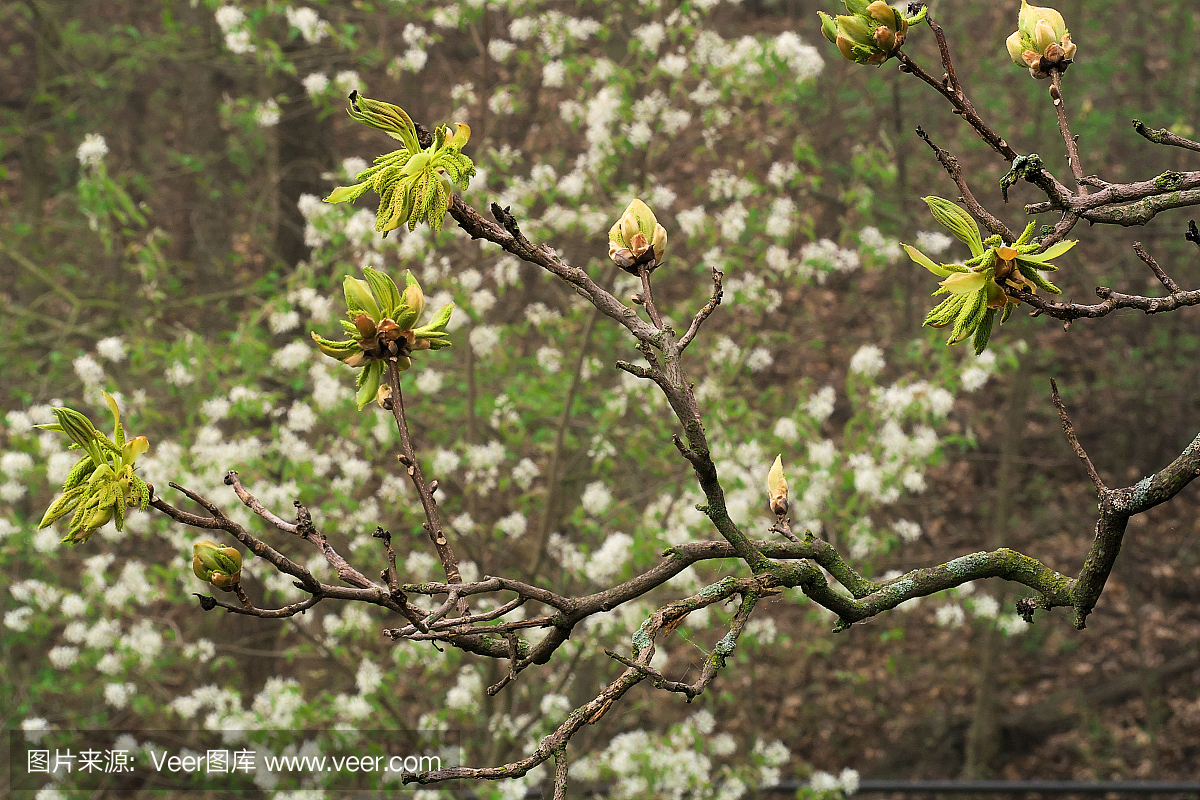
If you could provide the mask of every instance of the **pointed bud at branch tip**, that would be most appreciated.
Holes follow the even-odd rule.
[[[768,474],[767,483],[771,510],[779,517],[785,516],[788,512],[788,485],[784,474],[780,455],[775,460]]]

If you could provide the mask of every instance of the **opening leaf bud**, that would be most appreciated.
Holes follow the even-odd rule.
[[[193,545],[193,572],[200,579],[226,591],[231,591],[233,584],[240,582],[240,572],[242,565],[242,556],[235,547],[222,547],[210,541],[201,541]]]

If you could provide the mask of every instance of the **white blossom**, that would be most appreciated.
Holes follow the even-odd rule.
[[[461,456],[453,451],[446,449],[439,449],[435,452],[432,462],[432,469],[435,475],[446,475],[456,470],[461,461]]]
[[[774,426],[773,432],[776,437],[784,441],[791,443],[796,441],[799,437],[799,431],[795,421],[790,418],[785,417],[779,419]]]
[[[500,342],[500,335],[498,329],[494,327],[485,325],[474,328],[470,333],[468,338],[471,346],[477,355],[485,357],[491,353]]]
[[[328,23],[320,19],[316,10],[307,7],[296,9],[289,6],[284,9],[289,25],[299,30],[306,42],[313,44],[318,43],[328,35]]]
[[[287,428],[293,431],[300,432],[306,432],[312,429],[317,420],[317,415],[307,403],[297,400],[292,405],[288,411],[287,418]]]
[[[805,43],[793,32],[787,31],[777,36],[773,44],[775,55],[788,64],[789,68],[795,75],[797,81],[801,82],[811,79],[820,73],[824,66],[824,62],[818,50],[811,45]]]
[[[478,707],[479,697],[482,690],[482,680],[473,666],[467,666],[460,670],[456,684],[447,693],[445,700],[446,707],[453,711],[469,712]]]
[[[227,34],[241,26],[245,21],[245,13],[239,8],[232,5],[223,5],[216,10],[214,14],[216,22],[223,33]]]
[[[28,488],[22,483],[11,480],[0,485],[0,501],[10,503],[14,503],[26,494]]]
[[[33,468],[34,464],[33,457],[27,453],[16,451],[9,451],[0,456],[0,470],[10,477],[18,477]],[[73,453],[71,457],[73,461],[78,458]]]
[[[113,362],[120,362],[126,358],[126,348],[124,342],[120,336],[114,336],[99,340],[96,345],[96,351],[101,357]]]
[[[988,380],[990,376],[986,370],[978,366],[973,365],[964,370],[961,376],[962,387],[965,392],[974,392],[985,384]]]
[[[636,28],[632,32],[632,38],[651,54],[656,53],[666,36],[666,31],[663,25],[657,22],[648,23]]]
[[[599,584],[605,583],[615,576],[624,566],[629,557],[633,542],[633,538],[623,532],[617,532],[609,534],[602,546],[591,555],[584,568],[585,575],[592,581]]]
[[[516,46],[511,42],[501,39],[493,39],[488,42],[487,49],[488,54],[494,61],[504,63],[515,50]]]
[[[549,88],[558,88],[563,86],[565,82],[566,72],[564,63],[560,60],[555,60],[549,62],[543,66],[542,77],[543,85]]]
[[[511,21],[509,27],[509,34],[511,38],[517,41],[525,41],[532,37],[537,31],[538,27],[538,21],[531,17],[522,17]]]
[[[488,106],[492,113],[498,116],[507,116],[515,113],[515,99],[513,93],[507,88],[501,87],[496,90],[488,102]]]
[[[555,347],[545,346],[538,349],[536,357],[539,365],[545,370],[550,373],[556,373],[561,370],[562,362],[562,352]]]
[[[330,81],[327,75],[323,73],[311,73],[302,80],[302,84],[307,94],[311,97],[315,97],[324,93],[329,87]]]
[[[82,597],[76,594],[70,594],[63,598],[59,608],[65,617],[77,617],[83,615],[87,610],[87,603]]]
[[[96,387],[103,383],[105,377],[104,368],[87,353],[73,360],[72,364],[76,374],[87,387]]]
[[[823,239],[816,242],[810,242],[801,249],[800,260],[816,278],[819,283],[824,281],[830,272],[850,272],[860,267],[860,260],[856,251],[840,248],[836,243],[829,239]]]
[[[916,247],[925,254],[935,256],[940,254],[950,247],[953,241],[949,236],[942,232],[938,231],[922,231],[917,233],[916,238]]]
[[[1000,608],[999,602],[992,596],[985,594],[981,594],[972,598],[971,603],[972,610],[977,617],[988,619],[997,618]]]
[[[256,105],[255,113],[255,120],[258,125],[262,127],[273,127],[279,123],[281,115],[280,109],[277,102],[273,99],[269,99]]]
[[[706,217],[704,206],[699,206],[679,212],[676,216],[676,220],[686,237],[691,237],[697,234],[703,230]]]
[[[793,163],[774,162],[770,167],[767,174],[767,182],[777,189],[782,189],[785,184],[795,178],[799,173],[797,165]]]
[[[516,539],[525,534],[528,526],[528,522],[526,516],[518,511],[514,512],[500,519],[496,523],[496,527],[504,533],[510,538]]]
[[[270,314],[268,320],[272,333],[279,334],[292,330],[298,327],[300,323],[300,314],[292,309],[287,311],[277,311]]]
[[[812,791],[818,794],[840,790],[841,785],[837,778],[830,773],[822,771],[816,771],[810,776],[809,786]]]
[[[965,618],[964,609],[959,605],[955,604],[948,604],[942,606],[937,609],[935,617],[938,625],[944,627],[956,627],[961,626]]]
[[[582,506],[587,513],[593,516],[600,516],[608,507],[612,498],[611,494],[603,482],[596,481],[588,484],[581,498]]]
[[[28,630],[30,626],[30,620],[33,614],[33,609],[28,607],[22,607],[14,610],[7,611],[4,616],[4,625],[13,630],[19,632],[23,632]]]
[[[770,367],[773,363],[773,358],[769,350],[762,347],[753,349],[746,359],[746,366],[753,372],[758,372]]]
[[[858,791],[860,783],[859,773],[855,770],[850,768],[844,768],[839,775],[839,782],[845,795],[850,795],[854,794]]]
[[[341,94],[346,95],[355,90],[363,91],[363,85],[357,72],[352,70],[347,70],[337,73],[333,80],[335,86]]]
[[[559,311],[551,309],[541,302],[536,302],[527,306],[524,313],[527,320],[534,326],[539,327],[549,322],[559,319],[561,315]]]
[[[864,345],[858,349],[850,361],[849,368],[851,372],[863,375],[867,377],[873,377],[883,370],[885,363],[882,350],[874,345]]]
[[[721,233],[723,237],[731,241],[737,241],[745,230],[748,211],[740,202],[735,202],[718,214],[718,222],[721,228]]]
[[[383,672],[375,662],[368,658],[363,658],[356,673],[356,685],[362,695],[372,694],[382,684]]]
[[[241,55],[256,52],[257,48],[251,41],[251,35],[249,30],[243,29],[226,33],[225,38],[225,44],[227,49],[234,54]]]
[[[893,263],[900,258],[902,251],[898,241],[885,236],[875,227],[869,226],[862,229],[859,233],[860,244],[864,247],[872,250],[887,263]]]
[[[831,416],[835,407],[836,393],[832,386],[825,386],[810,396],[805,406],[805,411],[819,423],[823,422]]]
[[[771,211],[766,223],[765,228],[767,234],[774,237],[786,237],[791,234],[793,227],[793,219],[795,215],[796,205],[790,197],[777,197],[772,202]]]
[[[528,490],[534,479],[540,475],[540,469],[535,462],[528,458],[523,458],[514,468],[512,472],[513,480],[524,490]]]
[[[952,394],[947,390],[943,388],[938,388],[930,392],[926,398],[927,407],[932,414],[938,417],[943,417],[947,415],[953,406],[954,398]]]
[[[136,692],[136,686],[132,683],[110,683],[105,686],[104,695],[106,702],[116,708],[120,709],[125,707],[128,703],[129,698]]]
[[[673,53],[665,56],[657,61],[656,67],[672,77],[679,78],[686,71],[689,65],[689,61],[687,57],[681,54]]]
[[[308,343],[301,341],[293,341],[277,350],[272,355],[271,364],[281,370],[294,370],[305,364],[310,360],[313,350]]]
[[[921,535],[921,528],[918,524],[909,520],[899,519],[894,522],[892,526],[894,532],[904,541],[910,543],[916,541]]]
[[[926,487],[925,479],[923,474],[914,468],[910,467],[904,471],[901,477],[901,481],[907,490],[914,493],[920,493],[924,491]]]
[[[20,726],[25,735],[24,738],[28,741],[35,743],[41,740],[46,732],[50,730],[49,722],[45,718],[35,717],[23,719]]]
[[[165,377],[168,383],[178,386],[183,386],[194,382],[195,377],[182,362],[176,362],[165,371]]]
[[[448,29],[454,29],[458,27],[461,17],[461,9],[456,5],[452,6],[440,7],[435,8],[432,20],[437,27]]]

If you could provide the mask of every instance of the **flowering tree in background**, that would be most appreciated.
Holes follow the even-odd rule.
[[[104,339],[73,362],[87,401],[154,414],[138,376],[160,369],[197,431],[100,465],[128,448],[119,420],[111,441],[60,409],[57,425],[93,456],[64,451],[51,431],[34,439],[34,423],[53,424],[46,406],[9,413],[3,500],[21,499],[38,450],[62,493],[32,544],[45,554],[57,551],[55,519],[71,512],[69,538],[85,539],[115,514],[121,531],[100,530],[87,547],[148,540],[175,553],[159,561],[122,558],[105,549],[84,562],[90,600],[44,575],[13,585],[9,629],[48,635],[52,608],[66,624],[48,659],[63,669],[89,659],[109,680],[101,691],[106,705],[150,719],[199,719],[211,730],[354,724],[396,711],[400,683],[435,688],[411,699],[423,729],[487,720],[466,765],[393,776],[432,787],[453,779],[504,779],[493,791],[513,797],[539,779],[564,798],[568,779],[616,779],[621,796],[738,798],[751,785],[778,782],[791,756],[778,741],[739,745],[705,709],[659,731],[636,730],[577,746],[640,683],[695,700],[750,648],[771,646],[779,635],[762,609],[768,598],[810,603],[839,630],[937,593],[950,599],[934,612],[939,625],[961,624],[967,612],[1016,636],[1040,609],[1072,608],[1080,629],[1099,599],[1129,518],[1175,496],[1200,470],[1200,444],[1131,488],[1108,489],[1089,461],[1054,390],[1064,429],[1100,495],[1095,544],[1075,578],[1007,547],[968,554],[933,567],[871,577],[873,558],[921,537],[921,527],[895,509],[923,494],[956,393],[978,390],[1001,367],[1018,368],[1023,342],[1005,342],[999,324],[1021,304],[1067,322],[1133,307],[1153,314],[1200,303],[1200,292],[1181,290],[1148,253],[1137,251],[1168,292],[1151,298],[1100,289],[1099,305],[1049,301],[1051,272],[1078,220],[1131,225],[1200,200],[1200,172],[1174,172],[1123,185],[1085,176],[1065,112],[1062,78],[1077,51],[1058,13],[1022,4],[1011,60],[1049,82],[1076,188],[1065,186],[1034,154],[1018,154],[981,116],[958,81],[944,33],[925,8],[846,0],[846,15],[821,17],[822,33],[851,61],[877,65],[891,61],[930,86],[1012,167],[1003,190],[1024,179],[1048,197],[1026,211],[1059,213],[1055,225],[1016,232],[971,193],[953,156],[923,136],[957,188],[962,204],[927,197],[934,218],[971,251],[959,264],[933,261],[954,242],[942,232],[916,231],[905,246],[869,226],[845,234],[853,249],[825,239],[791,248],[797,227],[812,227],[790,194],[805,183],[803,143],[760,131],[788,125],[791,104],[811,103],[823,56],[794,33],[726,41],[705,25],[709,4],[602,21],[537,6],[514,8],[500,38],[482,4],[431,8],[434,29],[407,22],[394,73],[422,72],[440,36],[474,38],[481,76],[504,76],[486,95],[469,81],[453,87],[452,127],[417,125],[400,107],[369,98],[356,72],[310,72],[301,84],[316,105],[350,94],[352,116],[402,143],[374,164],[347,158],[327,204],[310,194],[299,201],[310,258],[285,279],[286,289],[222,344],[186,337],[133,363],[124,339]],[[767,324],[794,285],[897,260],[904,254],[942,280],[927,324],[948,327],[950,344],[972,337],[973,354],[926,350],[922,367],[887,382],[884,350],[865,343],[849,359],[845,386],[756,391],[752,381],[797,341]],[[293,677],[273,677],[247,707],[232,685],[195,687],[149,703],[133,678],[155,678],[167,640],[153,625],[120,620],[158,594],[180,601],[200,579],[223,591],[199,604],[245,617],[287,620],[327,658],[350,665],[357,693],[310,697]],[[213,9],[228,53],[298,72],[303,62],[271,38],[286,20],[288,42],[352,44],[352,32],[308,8]],[[146,226],[142,212],[105,172],[106,142],[90,135],[80,146],[80,206],[106,242]],[[522,174],[523,154],[508,146],[475,153],[467,142],[525,112],[557,122],[531,139],[540,157]],[[982,578],[1002,578],[1030,589],[1010,611],[965,587]],[[691,205],[671,187],[693,165],[675,156],[686,146],[713,169]],[[927,29],[937,41],[945,77],[934,77],[902,48]],[[781,151],[765,176],[742,174],[736,153],[751,142]],[[238,106],[245,125],[286,125],[276,98]],[[858,777],[809,771],[811,793],[854,792]],[[145,498],[118,477],[134,460],[160,518],[128,510]],[[154,231],[140,231],[146,295],[155,294]],[[586,45],[620,30],[629,48],[621,63]],[[1152,142],[1200,150],[1180,134],[1139,128]],[[390,642],[388,667],[363,654],[380,630]],[[323,354],[359,370],[354,392],[347,372],[294,333],[304,322]],[[202,662],[214,657],[212,641],[171,642]],[[851,408],[835,440],[821,430],[839,402]],[[252,366],[237,376],[220,366],[234,354]],[[378,212],[347,204],[373,191]],[[168,483],[197,507],[171,504]],[[34,735],[46,722],[31,713],[24,726]],[[231,487],[242,506],[214,500]],[[396,263],[417,270],[399,286]]]

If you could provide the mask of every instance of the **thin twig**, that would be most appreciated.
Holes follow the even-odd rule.
[[[449,584],[461,584],[462,580],[457,558],[445,535],[431,487],[425,480],[415,453],[406,419],[397,363],[395,359],[387,359],[387,366],[391,392],[390,407],[400,435],[403,451],[400,459],[418,493],[426,518],[425,528],[440,558]],[[459,599],[458,608],[460,616],[468,616],[469,608],[466,597]]]
[[[1146,263],[1159,280],[1172,294],[1180,292],[1180,288],[1174,280],[1168,275],[1164,271],[1155,259],[1144,250],[1140,242],[1134,242],[1133,247],[1139,258]]]
[[[957,78],[952,60],[949,51],[947,39],[941,26],[935,21],[927,8],[926,13],[926,22],[934,34],[938,45],[943,66],[946,72],[942,83],[958,94],[963,95],[961,85]]]
[[[1084,174],[1080,160],[1077,139],[1071,133],[1066,113],[1062,90],[1062,78],[1063,70],[1059,67],[1054,67],[1050,69],[1051,82],[1050,95],[1056,111],[1059,130],[1067,149],[1069,164],[1078,187],[1078,195],[1088,195],[1087,186],[1084,180]]]
[[[247,491],[241,482],[236,471],[229,470],[224,479],[225,484],[231,486],[242,502],[256,514],[269,522],[280,530],[292,534],[299,534],[296,524],[286,522],[275,514],[267,509],[254,497]]]
[[[638,274],[642,285],[641,304],[645,307],[650,318],[656,329],[662,330],[664,326],[660,315],[655,304],[652,292],[650,273],[651,267],[650,262],[638,263]]]
[[[1002,221],[993,215],[975,198],[962,174],[962,170],[956,158],[933,142],[921,126],[915,132],[934,152],[939,162],[957,186],[960,192],[961,198],[971,212],[983,221],[985,227],[993,233],[1001,235],[1007,243],[1014,242],[1018,236]]]
[[[679,341],[678,346],[680,353],[684,351],[697,334],[701,326],[716,309],[723,299],[723,273],[715,266],[711,268],[712,274],[713,290],[707,303],[694,317],[688,329]]]
[[[242,591],[238,591],[239,597],[244,598],[242,605],[229,604],[210,596],[196,595],[200,598],[202,607],[208,610],[218,607],[232,613],[264,619],[281,619],[291,617],[304,612],[315,605],[323,599],[319,594],[311,596],[302,601],[283,607],[272,609],[261,609],[254,606]]]
[[[1057,410],[1064,433],[1069,443],[1076,455],[1080,460],[1100,495],[1105,495],[1108,490],[1098,474],[1090,458],[1080,443],[1074,431],[1072,423],[1060,396],[1055,379],[1051,378],[1052,396],[1053,402]]]
[[[398,575],[396,564],[396,554],[391,542],[391,532],[379,526],[372,535],[382,540],[384,544],[388,565],[384,573],[384,577],[393,596],[402,594],[399,588]]]
[[[790,524],[790,518],[782,515],[777,518],[776,522],[769,530],[772,532],[778,533],[791,541],[798,543],[802,541],[792,532]]]

